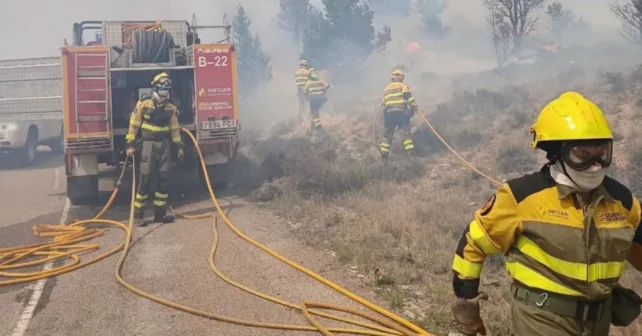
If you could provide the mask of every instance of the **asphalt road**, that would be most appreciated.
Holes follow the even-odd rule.
[[[91,266],[44,281],[23,285],[0,287],[0,334],[14,336],[37,335],[314,335],[319,333],[288,332],[244,327],[198,317],[166,307],[138,296],[118,284],[114,275],[118,254]],[[208,268],[208,255],[212,241],[212,219],[182,220],[166,225],[153,225],[135,230],[133,247],[124,269],[124,278],[139,288],[165,298],[222,315],[256,321],[308,325],[304,317],[298,312],[255,297],[226,284]],[[58,224],[62,217],[66,222],[92,217],[100,207],[69,207],[65,195],[65,178],[61,158],[43,154],[39,162],[29,169],[7,168],[0,161],[0,248],[37,242],[31,231],[32,224],[43,223]],[[220,242],[216,262],[229,277],[260,291],[297,303],[307,300],[328,302],[359,307],[348,299],[291,268],[240,239],[219,220]],[[246,202],[233,189],[221,194],[221,205],[229,211],[231,220],[244,232],[287,257],[321,274],[364,297],[371,300],[375,297],[357,278],[333,260],[328,252],[315,250],[296,241],[288,232],[288,225]],[[194,173],[175,181],[170,199],[179,212],[196,213],[211,211],[212,206],[207,196],[198,185]],[[128,217],[129,188],[124,188],[118,198],[116,204],[106,217],[125,222]],[[99,254],[117,245],[124,237],[124,231],[109,227],[106,234],[96,240],[101,246]],[[101,199],[106,200],[113,187],[113,181],[106,179],[101,184]],[[104,175],[113,176],[118,172],[110,171]],[[93,253],[82,257],[90,258]]]

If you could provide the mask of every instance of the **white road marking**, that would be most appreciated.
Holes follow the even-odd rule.
[[[53,171],[55,171],[55,175],[53,185],[53,189],[56,190],[59,188],[60,180],[60,168],[57,168]]]
[[[23,311],[20,315],[16,325],[11,335],[14,336],[21,336],[25,335],[38,303],[44,290],[48,278],[38,280],[38,281],[31,286],[32,292]],[[59,225],[64,225],[67,220],[70,207],[70,202],[68,198],[66,198],[62,213],[60,218]],[[44,265],[43,270],[48,270],[52,268],[54,262],[49,262]]]

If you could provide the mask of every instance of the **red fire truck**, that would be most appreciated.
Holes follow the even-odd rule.
[[[240,126],[238,112],[235,47],[230,41],[231,26],[197,26],[194,18],[191,24],[186,21],[133,22],[129,21],[86,21],[74,24],[72,45],[62,47],[63,97],[65,156],[68,196],[72,204],[91,203],[98,194],[99,164],[114,166],[121,164],[124,160],[129,117],[137,101],[146,93],[151,92],[151,79],[160,72],[167,72],[175,85],[171,96],[178,108],[180,125],[194,134],[204,155],[212,184],[219,189],[226,186],[231,174],[230,163],[237,154]],[[179,166],[199,170],[198,158],[190,140],[182,133],[185,146],[185,158]],[[222,32],[223,39],[213,44],[202,44],[196,31],[206,28]],[[88,36],[92,41],[84,41]]]

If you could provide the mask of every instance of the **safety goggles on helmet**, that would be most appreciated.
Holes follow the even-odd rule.
[[[167,77],[163,77],[154,82],[154,86],[158,88],[163,88],[170,89],[172,88],[172,84],[171,80]]]
[[[315,80],[319,80],[319,78],[320,78],[318,73],[311,73],[310,76],[310,78]]]
[[[612,161],[612,142],[609,138],[608,140],[599,140],[581,141],[567,142],[562,145],[561,153],[563,162],[569,167],[575,170],[580,171],[587,169],[594,165],[595,163],[599,163],[602,167],[606,168],[610,166]]]

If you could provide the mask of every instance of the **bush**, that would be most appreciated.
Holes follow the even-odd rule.
[[[536,162],[532,152],[525,148],[524,147],[507,143],[499,149],[496,160],[497,167],[503,174],[520,173],[532,170]]]
[[[317,139],[305,137],[295,137],[288,139],[269,139],[269,144],[257,149],[262,153],[261,157],[262,167],[273,180],[287,180],[287,185],[292,187],[295,192],[306,198],[324,198],[336,196],[348,191],[360,190],[369,184],[381,181],[395,181],[400,182],[421,176],[425,173],[424,166],[407,160],[400,160],[384,164],[380,162],[378,155],[372,155],[357,159],[351,156],[339,141],[340,139],[332,135],[319,135]],[[278,196],[279,192],[274,191],[274,185],[265,184],[261,192],[274,196]]]

